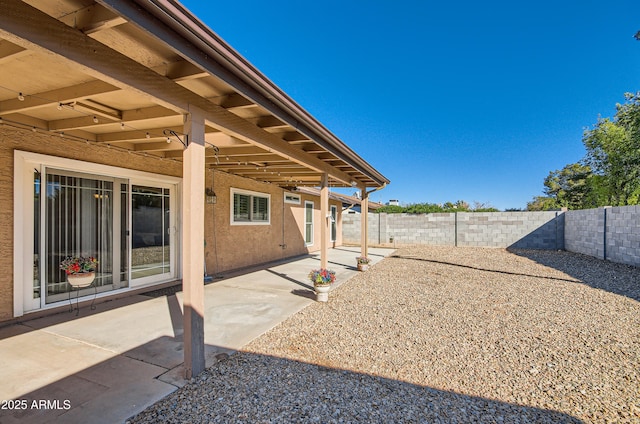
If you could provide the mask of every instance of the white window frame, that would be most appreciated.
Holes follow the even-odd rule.
[[[305,246],[310,246],[314,244],[314,234],[315,230],[314,225],[315,207],[313,201],[304,201],[304,234]],[[309,241],[306,240],[306,233],[308,224],[312,225],[311,226],[311,240]],[[311,206],[312,213],[311,214],[311,220],[309,223],[307,220],[307,206]]]
[[[301,204],[301,196],[297,194],[294,194],[285,192],[284,195],[284,201],[285,203],[294,204]]]
[[[32,294],[24,287],[33,284],[33,265],[34,213],[33,173],[35,169],[51,168],[79,172],[100,177],[112,177],[120,179],[128,179],[136,184],[159,184],[176,190],[172,195],[172,208],[175,212],[172,219],[171,229],[174,239],[171,250],[172,264],[170,277],[162,281],[154,281],[152,285],[180,278],[181,245],[182,241],[177,227],[181,219],[180,201],[181,191],[181,178],[133,170],[117,167],[23,151],[15,150],[14,157],[14,317],[19,317],[27,313],[58,307],[67,300],[44,305],[25,307],[32,303]],[[134,288],[130,280],[130,287],[98,293],[97,298],[128,291]]]
[[[230,192],[230,225],[270,225],[271,213],[271,195],[267,193],[258,192],[235,188],[231,187]],[[235,198],[235,194],[245,195],[250,197],[249,206],[250,209],[249,214],[249,221],[235,221],[234,208]],[[257,220],[252,220],[253,197],[263,198],[267,199],[267,220],[263,221]]]

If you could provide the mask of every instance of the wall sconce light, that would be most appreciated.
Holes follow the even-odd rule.
[[[209,204],[216,204],[217,202],[217,197],[213,189],[209,188],[208,187],[205,191],[206,199],[206,203]]]

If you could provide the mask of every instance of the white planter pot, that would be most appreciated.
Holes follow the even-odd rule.
[[[328,294],[330,290],[331,286],[329,285],[317,285],[315,286],[316,296],[316,300],[320,302],[327,302],[328,300]]]
[[[357,266],[358,271],[363,271],[363,272],[368,270],[369,266],[369,264],[358,263]]]
[[[80,287],[87,287],[92,284],[95,278],[95,272],[88,272],[90,273],[72,274],[67,275],[67,280],[70,285],[77,288]]]

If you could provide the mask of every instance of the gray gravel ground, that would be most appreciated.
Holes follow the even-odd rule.
[[[315,303],[247,345],[244,351],[223,359],[192,382],[129,421],[133,423],[166,422],[174,423],[297,422],[345,423],[354,422],[456,422],[519,423],[640,422],[640,269],[564,252],[534,251],[509,251],[498,249],[425,247],[403,248],[332,292],[328,304]]]

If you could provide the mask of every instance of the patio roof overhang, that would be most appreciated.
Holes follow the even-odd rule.
[[[194,106],[203,111],[205,120],[206,166],[218,170],[282,186],[321,186],[325,173],[331,186],[381,187],[390,182],[301,107],[181,5],[174,0],[60,0],[55,2],[0,0],[0,115],[3,123],[30,128],[130,152],[176,161],[183,161],[184,118]]]

